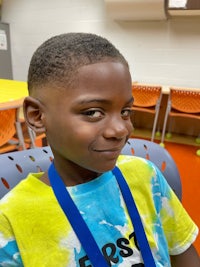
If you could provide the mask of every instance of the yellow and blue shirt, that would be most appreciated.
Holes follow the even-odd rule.
[[[30,174],[26,179],[22,181],[0,201],[0,266],[55,267],[88,267],[92,266],[84,250],[55,197],[51,187],[40,181],[42,173],[37,174]],[[198,233],[198,228],[191,219],[158,169],[150,162],[144,159],[130,156],[120,156],[117,163],[123,174],[130,188],[140,214],[151,250],[157,267],[170,267],[170,255],[176,255],[185,251],[194,241]],[[140,267],[144,266],[133,227],[117,182],[112,172],[110,171],[87,183],[67,188],[94,237],[105,258],[109,262],[109,266],[124,267],[135,266]]]

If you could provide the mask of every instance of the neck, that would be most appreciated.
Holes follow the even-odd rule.
[[[66,163],[65,166],[63,166],[54,162],[55,166],[55,167],[61,178],[66,186],[74,186],[80,184],[86,183],[97,178],[100,174],[93,171],[88,170],[76,165],[75,172],[73,167],[72,169],[70,164],[68,167]],[[50,186],[50,182],[48,177],[48,173],[46,171],[43,176],[42,176],[40,180],[46,184]]]

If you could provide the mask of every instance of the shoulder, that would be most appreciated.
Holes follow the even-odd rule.
[[[150,161],[140,157],[132,156],[120,155],[117,162],[117,166],[119,167],[126,179],[130,179],[143,178],[143,181],[146,180],[150,181],[152,177],[154,177],[158,175],[159,171],[155,165],[151,162]]]
[[[162,204],[162,199],[168,198],[171,199],[173,193],[172,190],[168,184],[162,173],[155,164],[148,160],[140,157],[130,156],[125,156],[123,155],[119,157],[117,164],[128,184],[133,194],[137,194],[141,198],[148,195],[152,199],[154,203],[161,208]]]
[[[30,173],[26,178],[21,181],[0,200],[0,211],[6,211],[10,209],[15,208],[19,206],[23,203],[24,206],[27,202],[23,200],[29,200],[29,202],[32,198],[31,195],[37,196],[37,194],[42,194],[46,191],[48,186],[47,186],[39,180],[43,173]]]

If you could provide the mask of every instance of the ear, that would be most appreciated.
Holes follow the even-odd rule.
[[[34,132],[39,133],[45,132],[45,128],[43,118],[43,110],[40,101],[32,97],[29,96],[24,99],[23,107],[24,115],[27,124]]]

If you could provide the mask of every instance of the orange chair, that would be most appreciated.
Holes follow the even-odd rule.
[[[168,99],[166,111],[164,121],[161,140],[162,145],[164,142],[167,123],[169,117],[176,117],[193,118],[198,120],[196,121],[200,121],[200,90],[177,88],[170,88],[170,91]]]
[[[0,153],[3,153],[8,152],[13,150],[17,150],[21,148],[26,149],[23,136],[21,125],[19,117],[20,109],[22,107],[23,103],[23,97],[22,99],[16,100],[11,101],[3,103],[0,103]]]
[[[155,136],[155,134],[158,118],[162,96],[162,87],[160,86],[147,85],[133,84],[132,87],[132,92],[134,99],[133,110],[138,111],[154,114],[154,120],[152,130],[151,141],[153,141]]]

